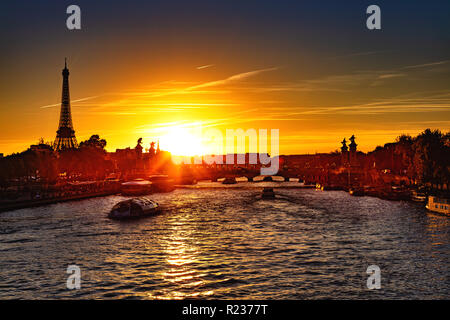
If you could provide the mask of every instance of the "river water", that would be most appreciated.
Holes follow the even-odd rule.
[[[112,221],[106,216],[111,207],[125,197],[115,196],[70,202],[0,213],[0,299],[20,298],[31,299],[75,298],[96,299],[134,298],[143,299],[177,299],[188,298],[213,299],[450,299],[449,269],[450,265],[450,218],[427,212],[422,206],[411,203],[390,201],[369,197],[353,197],[342,191],[322,191],[292,188],[296,182],[272,183],[255,183],[241,183],[225,188],[219,183],[201,183],[193,188],[178,189],[171,193],[150,195],[163,207],[163,212],[156,216],[128,222]],[[378,265],[381,271],[381,290],[367,290],[367,267],[371,265]],[[66,286],[68,265],[78,265],[81,271],[81,289],[69,290]],[[276,200],[264,200],[260,197],[262,186],[276,185]]]

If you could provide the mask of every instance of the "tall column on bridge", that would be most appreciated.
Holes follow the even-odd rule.
[[[357,165],[357,144],[355,143],[355,139],[356,139],[354,135],[352,135],[352,137],[350,139],[351,142],[349,146],[350,148],[350,154],[349,161],[351,166]]]
[[[349,155],[346,139],[344,138],[342,142],[341,153],[341,162],[343,166],[347,166],[349,162]]]

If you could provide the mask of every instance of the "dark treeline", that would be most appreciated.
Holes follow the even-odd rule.
[[[370,167],[374,161],[377,168],[385,168],[390,170],[395,174],[408,177],[410,180],[418,184],[424,184],[428,183],[441,185],[450,183],[450,132],[444,133],[438,130],[427,129],[416,137],[412,137],[404,134],[398,137],[395,143],[387,143],[383,147],[379,146],[373,151],[368,153],[366,165]]]
[[[74,149],[68,149],[55,152],[49,143],[44,143],[42,138],[37,145],[33,145],[27,150],[20,153],[16,153],[0,159],[0,188],[6,188],[12,183],[25,184],[33,182],[38,182],[46,184],[55,184],[62,174],[66,177],[74,177],[78,176],[83,179],[101,179],[105,177],[108,172],[112,170],[112,166],[111,162],[105,159],[106,153],[105,148],[106,144],[106,140],[102,139],[97,135],[92,135],[88,140],[81,142],[78,148]]]

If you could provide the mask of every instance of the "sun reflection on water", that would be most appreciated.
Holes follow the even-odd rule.
[[[165,257],[166,269],[158,274],[163,280],[169,284],[167,288],[164,288],[156,294],[149,294],[149,297],[155,299],[181,299],[207,296],[215,294],[213,290],[201,290],[201,286],[207,283],[204,279],[207,274],[196,269],[195,266],[201,264],[200,258],[201,256],[201,249],[197,246],[190,244],[188,240],[190,231],[183,227],[179,220],[169,225],[168,235],[161,240]]]
[[[449,225],[448,218],[442,215],[429,212],[427,212],[427,227],[428,235],[432,243],[432,247],[445,245],[448,241],[448,239],[445,232],[441,232],[444,230],[447,230]]]

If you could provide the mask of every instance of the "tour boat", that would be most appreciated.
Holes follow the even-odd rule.
[[[187,174],[189,175],[184,175],[177,177],[175,183],[179,185],[193,185],[197,183],[197,181],[194,175],[190,174],[192,175]]]
[[[273,188],[267,188],[267,187],[263,189],[262,194],[262,198],[265,199],[271,199],[275,198],[275,194]]]
[[[237,182],[235,178],[225,178],[222,183],[223,184],[236,184]]]
[[[350,188],[349,190],[349,194],[353,196],[364,196],[364,189],[360,188]]]
[[[428,202],[426,206],[427,209],[431,211],[436,212],[450,216],[450,200],[448,199],[438,198],[434,196],[429,196],[428,198]]]
[[[374,197],[378,197],[379,196],[379,192],[377,188],[373,186],[371,186],[367,185],[363,187],[363,191],[365,195]]]
[[[152,184],[152,191],[155,192],[169,192],[174,190],[175,189],[174,180],[169,178],[167,175],[153,175],[149,177],[149,180]]]
[[[423,203],[427,201],[427,197],[425,193],[418,192],[416,191],[412,191],[411,196],[411,200],[415,202],[418,202]]]
[[[122,195],[129,196],[134,196],[145,195],[151,193],[152,189],[152,182],[142,179],[135,179],[135,180],[127,182],[122,183],[121,186],[121,191]]]
[[[120,219],[137,218],[156,214],[158,212],[159,208],[158,204],[151,200],[144,198],[133,198],[117,203],[112,209],[108,215],[109,218],[114,219]]]
[[[336,185],[326,184],[316,184],[316,188],[317,190],[326,191],[331,191],[342,190],[342,188]]]
[[[386,198],[389,200],[403,200],[407,201],[411,199],[410,190],[404,186],[391,186],[391,192],[389,193],[388,194]]]

